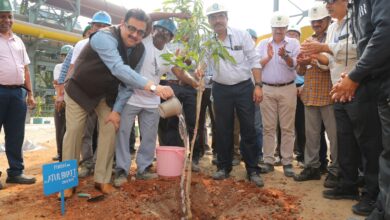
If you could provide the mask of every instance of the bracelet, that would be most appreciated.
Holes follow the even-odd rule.
[[[263,87],[263,83],[261,82],[257,82],[256,81],[255,86],[259,86],[261,89]]]

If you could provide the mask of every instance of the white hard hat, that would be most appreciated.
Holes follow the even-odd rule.
[[[209,6],[206,10],[206,16],[217,13],[222,12],[227,12],[227,9],[222,4],[218,3],[213,3],[213,4]]]
[[[325,4],[321,3],[318,3],[316,4],[310,8],[308,12],[308,16],[310,21],[320,20],[325,18],[329,16],[329,13],[327,9],[326,8]]]
[[[295,31],[299,33],[301,36],[301,29],[296,25],[293,24],[289,26],[287,30],[288,31]]]
[[[275,12],[272,17],[271,20],[271,27],[287,27],[289,24],[289,17],[286,15],[279,12]]]

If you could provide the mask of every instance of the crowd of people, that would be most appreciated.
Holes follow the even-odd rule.
[[[214,180],[228,179],[234,166],[243,161],[249,182],[259,187],[265,184],[260,174],[274,172],[274,166],[281,165],[285,176],[298,182],[321,179],[322,174],[327,173],[324,183],[323,197],[330,200],[341,199],[359,200],[351,209],[355,214],[364,215],[369,219],[390,219],[390,65],[389,61],[390,29],[390,2],[382,0],[324,0],[310,7],[307,14],[314,33],[308,39],[301,39],[301,29],[290,23],[288,15],[275,11],[270,20],[271,36],[258,42],[257,33],[253,29],[242,30],[228,26],[228,10],[221,3],[214,3],[206,8],[206,15],[213,33],[210,37],[221,44],[236,61],[205,59],[206,68],[197,68],[187,71],[178,66],[168,65],[161,55],[166,53],[183,54],[182,42],[173,41],[177,28],[173,19],[190,19],[192,14],[158,12],[147,14],[142,9],[129,9],[120,25],[113,25],[109,13],[102,11],[97,12],[83,34],[84,39],[74,46],[64,45],[60,52],[63,63],[56,66],[53,74],[56,97],[55,123],[58,155],[52,159],[61,161],[75,159],[79,161],[79,176],[82,178],[93,174],[96,189],[106,194],[110,194],[127,182],[134,149],[134,130],[136,117],[140,130],[140,143],[136,155],[136,179],[148,180],[158,178],[152,169],[156,146],[184,146],[179,133],[177,117],[160,118],[158,108],[161,101],[176,96],[182,104],[190,141],[196,134],[191,168],[193,172],[202,172],[199,162],[205,153],[212,155],[216,171],[211,175]],[[12,32],[13,10],[9,0],[0,0],[0,103],[0,125],[4,129],[6,153],[9,164],[6,183],[33,184],[37,180],[23,173],[22,145],[24,137],[24,123],[27,107],[34,107],[35,103],[28,68],[29,60],[23,41]],[[197,96],[198,89],[204,90],[200,105],[199,128],[195,133]],[[207,116],[211,120],[212,141],[208,141]],[[293,167],[294,156],[303,171],[296,173]],[[73,195],[75,188],[64,191],[66,199]],[[191,60],[185,60],[186,65],[198,66]]]

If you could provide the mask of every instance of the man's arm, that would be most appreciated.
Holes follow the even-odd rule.
[[[118,87],[118,94],[115,102],[113,107],[113,111],[119,113],[119,115],[122,111],[126,103],[132,95],[133,91],[130,87],[126,86],[121,83],[120,83]]]
[[[178,67],[172,67],[171,71],[174,73],[177,78],[186,84],[190,85],[194,88],[197,88],[199,85],[195,78],[190,75],[189,73]]]
[[[30,76],[30,72],[28,66],[29,65],[25,65],[24,67],[24,71],[25,83],[24,85],[27,90],[27,103],[30,108],[34,108],[36,104],[35,100],[34,99],[32,87]]]
[[[58,80],[58,84],[64,84],[65,80],[67,76],[68,70],[69,70],[72,57],[73,53],[73,49],[71,49],[68,53],[63,63],[60,74]]]
[[[371,37],[368,42],[363,54],[362,54],[355,67],[348,75],[351,80],[358,83],[363,79],[368,76],[372,74],[390,74],[382,70],[381,67],[385,66],[389,62],[390,52],[387,45],[390,45],[390,15],[389,11],[390,5],[390,1],[376,1],[369,1],[371,5],[372,12],[371,21],[375,29]]]

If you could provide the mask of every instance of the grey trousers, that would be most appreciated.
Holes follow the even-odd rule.
[[[94,157],[92,145],[92,142],[94,130],[97,124],[97,116],[95,112],[94,111],[88,114],[83,137],[81,151],[81,155],[82,161],[80,162],[82,165],[87,167],[91,169],[93,168],[96,160],[96,156]]]
[[[124,171],[128,176],[131,163],[131,158],[129,146],[129,141],[130,131],[135,120],[135,118],[137,115],[139,120],[140,134],[142,137],[141,143],[137,153],[136,161],[137,167],[137,172],[143,172],[148,166],[152,164],[154,158],[155,152],[159,118],[158,108],[147,108],[137,107],[132,105],[126,104],[121,114],[121,118],[119,131],[116,138],[116,172]]]
[[[319,168],[321,164],[319,160],[320,143],[321,123],[323,121],[327,135],[330,141],[331,163],[328,167],[328,171],[334,175],[338,176],[337,146],[337,136],[336,123],[333,105],[329,105],[325,106],[305,106],[305,133],[306,137],[305,152],[305,166],[308,167]]]

